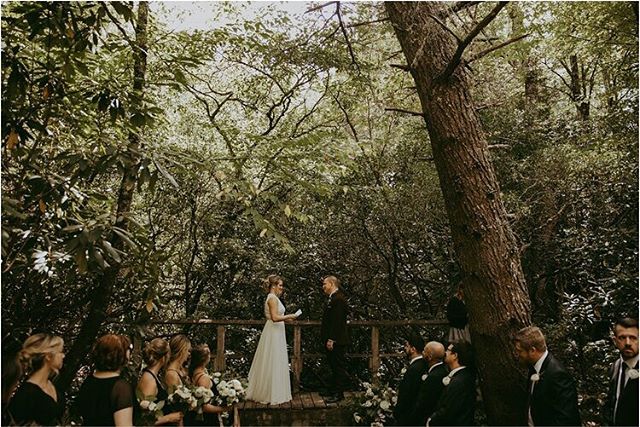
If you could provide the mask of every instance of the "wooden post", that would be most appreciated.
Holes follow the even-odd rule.
[[[218,372],[222,372],[226,369],[225,356],[225,327],[226,326],[222,325],[217,326],[216,345],[217,343],[216,352],[216,356],[214,362],[214,370]]]
[[[378,374],[377,376],[380,365],[379,346],[379,328],[376,326],[372,326],[371,337],[371,349],[370,370],[372,379],[372,383],[378,383],[379,379]]]
[[[294,376],[293,391],[298,392],[299,390],[300,380],[303,363],[301,352],[301,327],[295,324],[294,329],[293,356],[292,361],[292,365]]]

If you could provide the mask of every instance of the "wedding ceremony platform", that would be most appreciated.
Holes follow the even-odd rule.
[[[305,360],[322,359],[325,355],[319,352],[303,352],[303,328],[320,328],[321,321],[312,320],[301,320],[287,323],[287,328],[293,328],[293,340],[288,343],[290,348],[289,358],[291,367],[292,401],[277,405],[269,405],[251,401],[242,402],[239,406],[243,425],[277,425],[308,426],[325,425],[342,426],[353,425],[352,400],[358,396],[361,391],[346,391],[344,395],[345,399],[336,403],[327,403],[318,391],[303,389],[300,382]],[[218,319],[174,319],[172,320],[153,320],[146,322],[144,326],[163,326],[215,328],[215,351],[212,347],[212,370],[219,372],[225,371],[229,362],[240,359],[252,359],[255,349],[245,347],[241,349],[229,348],[226,338],[228,334],[249,327],[260,329],[266,320]],[[347,353],[347,358],[358,359],[367,359],[371,382],[376,383],[378,379],[377,373],[384,358],[403,358],[407,355],[399,349],[395,351],[381,351],[386,348],[380,339],[381,331],[389,328],[397,334],[399,328],[410,327],[446,328],[448,324],[447,320],[437,319],[433,320],[358,320],[348,321],[347,328],[370,328],[370,341],[368,351]],[[140,352],[143,343],[139,337],[134,337],[134,353]],[[113,320],[109,323],[123,323]],[[312,344],[311,348],[318,348]]]
[[[412,326],[435,327],[448,327],[448,321],[440,319],[434,320],[355,320],[346,322],[349,328],[362,327],[371,329],[370,347],[368,352],[352,353],[346,353],[347,358],[367,359],[372,382],[376,382],[382,358],[402,358],[407,356],[402,351],[386,352],[381,352],[380,333],[380,328],[396,328]],[[260,327],[265,324],[265,320],[219,319],[176,319],[174,320],[154,320],[147,323],[147,325],[180,325],[185,326],[192,325],[216,327],[216,337],[215,356],[212,349],[212,359],[214,371],[222,371],[226,369],[228,359],[252,358],[253,350],[240,351],[226,348],[225,337],[228,328],[240,328],[249,326]],[[304,360],[323,358],[325,354],[314,352],[302,353],[302,328],[320,327],[321,322],[316,320],[302,320],[289,322],[286,327],[293,327],[293,341],[291,345],[292,349],[289,355],[293,377],[292,382],[292,389],[294,393],[300,391],[300,381]],[[311,406],[307,404],[303,409],[307,409]]]

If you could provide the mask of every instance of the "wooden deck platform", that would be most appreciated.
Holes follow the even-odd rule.
[[[238,407],[241,410],[262,410],[266,409],[273,410],[294,410],[317,409],[337,408],[346,402],[356,394],[355,392],[345,392],[345,400],[335,403],[326,403],[323,397],[317,392],[312,392],[308,391],[293,394],[291,401],[278,405],[269,405],[251,401],[242,402]]]
[[[349,406],[351,403],[350,398],[354,397],[355,392],[345,392],[345,400],[335,403],[326,403],[318,392],[300,392],[293,395],[291,401],[280,405],[266,405],[251,401],[246,401],[239,405],[239,409],[242,426],[294,426],[298,427],[317,426],[353,426],[353,415],[352,410]]]

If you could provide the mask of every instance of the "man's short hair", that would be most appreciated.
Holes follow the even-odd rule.
[[[471,366],[473,363],[473,351],[470,343],[463,341],[458,341],[451,344],[451,352],[456,354],[458,358],[458,363],[462,366]]]
[[[623,318],[619,318],[614,324],[613,327],[614,334],[616,332],[616,328],[618,325],[623,327],[624,328],[634,328],[638,329],[638,319],[636,318],[627,317]]]
[[[326,276],[322,281],[327,280],[333,284],[337,288],[341,287],[340,286],[340,280],[335,276],[329,275],[331,276]]]
[[[521,347],[525,350],[530,350],[534,348],[542,352],[547,351],[546,341],[544,336],[542,332],[539,327],[533,326],[529,326],[519,330],[515,335],[513,341],[519,343]]]
[[[413,333],[406,336],[405,338],[409,345],[415,348],[418,353],[421,353],[424,348],[425,344],[425,343],[424,339],[417,334]]]

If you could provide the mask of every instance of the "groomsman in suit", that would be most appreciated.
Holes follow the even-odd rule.
[[[323,291],[328,297],[323,314],[321,326],[321,338],[331,371],[330,392],[324,401],[328,403],[334,403],[345,398],[343,393],[346,388],[347,380],[349,376],[346,367],[346,360],[345,356],[346,348],[349,343],[349,339],[347,331],[347,315],[349,310],[346,298],[340,287],[339,279],[334,276],[328,276],[323,279],[322,286]]]
[[[475,374],[472,367],[473,356],[471,346],[468,342],[461,341],[449,344],[445,357],[445,362],[450,370],[449,374],[442,379],[444,390],[433,415],[427,421],[427,426],[471,426],[474,422],[474,417],[476,397]]]
[[[514,338],[515,351],[521,364],[529,368],[527,385],[528,395],[527,416],[529,426],[580,426],[581,422],[578,407],[577,393],[574,380],[561,364],[547,349],[545,338],[539,327],[530,326],[524,328],[517,332]]]
[[[413,418],[413,411],[420,388],[421,378],[427,368],[426,362],[421,353],[424,346],[424,340],[416,334],[412,334],[406,338],[404,345],[404,350],[410,362],[408,366],[402,370],[403,374],[399,386],[397,396],[397,402],[394,409],[394,415],[397,425],[404,426],[417,426],[423,424],[417,419]]]
[[[443,379],[449,372],[446,365],[444,364],[445,348],[440,342],[432,341],[426,344],[422,353],[427,365],[427,370],[422,376],[420,390],[413,410],[412,419],[416,420],[417,425],[425,425],[427,420],[433,413],[444,388]]]
[[[638,361],[639,357],[638,336],[638,319],[624,318],[617,321],[614,326],[614,343],[619,350],[620,356],[612,365],[609,372],[610,380],[608,398],[603,412],[605,425],[622,426],[638,426],[639,398]]]

